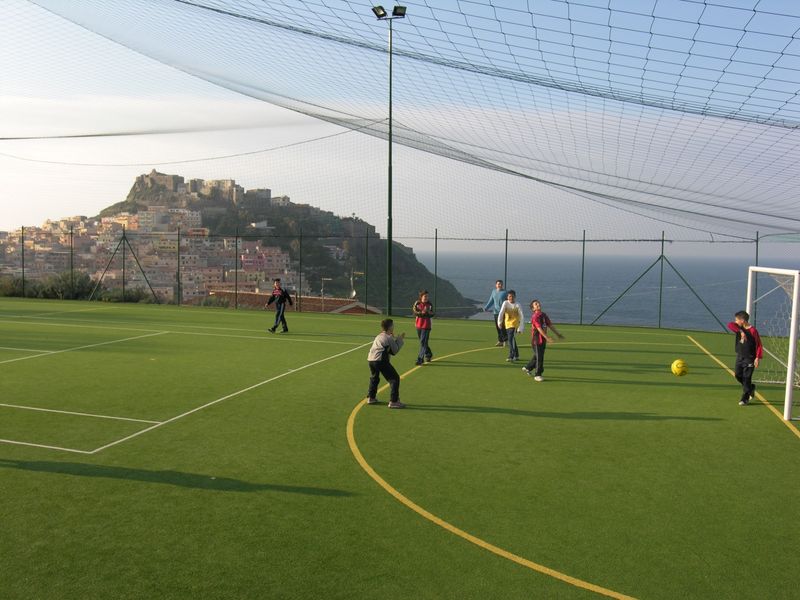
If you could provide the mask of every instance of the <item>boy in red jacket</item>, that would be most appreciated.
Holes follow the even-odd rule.
[[[763,354],[763,348],[758,331],[749,322],[749,314],[745,311],[735,312],[735,321],[728,323],[728,328],[737,335],[735,347],[736,352],[735,375],[736,380],[742,385],[742,395],[738,405],[743,406],[749,404],[754,395],[756,386],[752,382],[753,370],[758,367]]]
[[[563,336],[552,323],[548,315],[542,311],[542,307],[539,300],[533,300],[530,306],[532,310],[531,325],[532,336],[531,343],[533,351],[533,355],[527,366],[522,368],[523,372],[528,375],[534,374],[535,381],[539,382],[543,381],[544,362],[544,358],[547,342],[552,340],[552,336],[548,336],[548,327],[559,339],[563,339]]]

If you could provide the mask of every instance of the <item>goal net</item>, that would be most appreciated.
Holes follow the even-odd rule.
[[[793,410],[793,396],[800,384],[800,370],[798,366],[797,341],[798,337],[798,296],[800,289],[800,271],[796,270],[756,267],[749,267],[746,311],[751,315],[751,322],[758,328],[764,351],[764,356],[760,365],[754,375],[754,381],[762,383],[780,384],[784,385],[784,418],[788,420],[799,415],[800,411]]]

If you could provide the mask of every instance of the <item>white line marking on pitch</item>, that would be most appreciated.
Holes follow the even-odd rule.
[[[44,353],[50,352],[49,350],[39,349],[15,348],[17,347],[0,347],[0,350],[5,350],[25,352]]]
[[[345,355],[370,345],[373,342],[369,342],[348,350],[316,361],[265,380],[207,403],[135,433],[95,449],[89,453],[94,454],[153,430],[161,426],[172,422],[216,404],[257,388],[261,386],[302,370]]]
[[[33,315],[28,315],[29,318],[42,318],[49,317],[53,315],[60,315],[81,312],[100,311],[105,310],[109,310],[113,307],[96,307],[77,309],[73,310],[53,311],[41,313]]]
[[[92,454],[92,452],[88,451],[62,447],[47,445],[25,442],[13,440],[0,439],[0,443],[27,446],[61,451],[74,453],[85,454]]]
[[[222,328],[198,325],[190,325],[170,324],[172,330],[168,333],[188,335],[211,336],[244,339],[273,340],[279,338],[283,341],[343,345],[352,345],[353,342],[307,339],[309,338],[288,337],[277,333],[276,336],[258,335],[249,336],[230,334],[183,331],[178,331],[173,328],[182,327],[186,328],[193,327],[199,329],[214,329],[226,331],[255,331],[251,329]],[[66,327],[118,331],[142,331],[151,332],[156,331],[160,333],[162,331],[145,328],[137,328],[118,326],[91,325],[89,321],[84,321],[87,325],[75,323],[65,323],[53,321],[40,321],[36,322],[24,321],[13,321],[14,324],[37,325],[35,326],[51,325],[59,327]]]
[[[274,339],[273,337],[259,336],[251,336],[228,334],[224,334],[201,332],[173,331],[172,333],[179,335],[190,335],[234,338],[267,340]],[[322,340],[316,340],[304,338],[288,337],[281,334],[277,334],[277,337],[284,341],[288,341],[312,343],[326,344],[345,345],[352,345],[353,342]]]
[[[48,412],[80,416],[107,419],[128,421],[155,424],[162,423],[159,421],[149,420],[115,416],[69,411],[36,407],[24,406],[4,403],[0,403],[0,407],[6,407],[18,409],[44,412]]]
[[[54,351],[45,351],[39,354],[0,361],[0,364],[4,364],[14,362],[45,356],[50,356],[57,354],[73,351],[96,347],[129,341],[166,334],[168,331],[158,331],[160,332],[153,333],[121,339],[86,345]]]

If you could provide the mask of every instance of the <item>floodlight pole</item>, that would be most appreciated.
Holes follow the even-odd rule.
[[[405,7],[395,6],[391,15],[380,6],[376,6],[372,10],[378,20],[388,20],[388,145],[388,180],[387,203],[387,249],[386,253],[387,269],[387,288],[386,292],[387,302],[386,313],[391,316],[392,306],[392,247],[393,243],[392,222],[393,170],[392,158],[393,138],[393,104],[392,100],[393,74],[393,33],[392,20],[405,17]]]
[[[392,248],[393,240],[392,223],[393,179],[393,155],[392,157],[393,138],[392,82],[393,78],[392,58],[393,54],[393,36],[392,19],[388,18],[389,29],[388,44],[388,157],[387,227],[387,316],[392,314]]]

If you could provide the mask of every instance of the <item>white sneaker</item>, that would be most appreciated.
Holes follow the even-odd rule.
[[[522,367],[522,370],[525,374],[529,376],[531,375],[531,371],[526,367]]]
[[[540,382],[544,381],[543,377],[541,376],[535,376],[534,379],[535,381]]]
[[[405,408],[405,404],[399,401],[395,401],[397,402],[389,402],[387,406],[391,409],[400,409]]]

